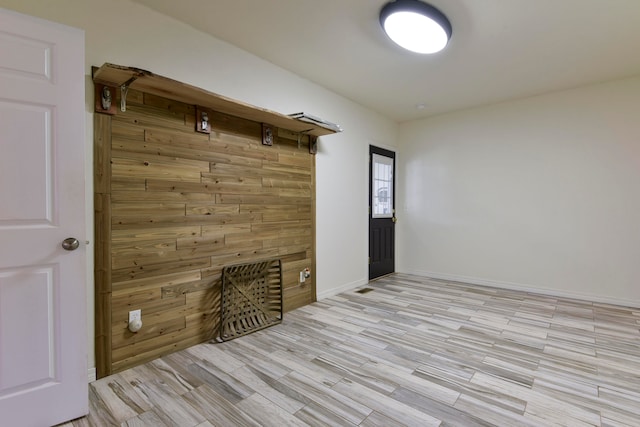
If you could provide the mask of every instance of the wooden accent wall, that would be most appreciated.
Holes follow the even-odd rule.
[[[221,271],[225,265],[270,258],[282,258],[284,275],[284,307],[286,312],[315,300],[315,224],[315,157],[309,153],[309,140],[305,136],[299,143],[297,134],[279,128],[272,148],[261,144],[262,129],[259,123],[216,112],[210,116],[212,131],[210,135],[195,132],[195,106],[131,90],[127,98],[127,111],[113,115],[95,114],[96,314],[96,345],[98,377],[104,376],[215,337],[219,326]],[[141,308],[143,327],[137,334],[128,331],[128,311]],[[298,273],[306,267],[311,268],[312,277],[300,286]]]

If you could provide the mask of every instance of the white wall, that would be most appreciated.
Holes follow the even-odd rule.
[[[87,182],[88,224],[93,224],[92,203],[92,127],[93,91],[90,78],[90,68],[107,62],[140,68],[252,104],[286,114],[304,111],[338,123],[345,129],[344,133],[320,138],[317,160],[317,290],[320,298],[367,282],[368,147],[371,142],[395,147],[397,126],[394,122],[302,78],[237,48],[128,0],[0,0],[1,7],[84,29],[86,36],[87,113]],[[90,343],[93,343],[93,311],[92,254],[88,255],[89,295]],[[94,366],[93,350],[90,346],[90,366]],[[240,25],[238,31],[248,31]]]
[[[399,166],[400,220],[398,224],[398,257],[399,271],[497,286],[541,290],[555,294],[640,306],[640,77],[636,77],[401,124],[399,138],[403,153]]]

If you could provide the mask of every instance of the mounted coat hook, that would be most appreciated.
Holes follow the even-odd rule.
[[[205,112],[203,112],[202,111],[200,121],[201,119],[201,127],[206,130],[209,129],[208,120],[209,122],[208,114]]]
[[[115,87],[99,84],[95,84],[95,112],[108,114],[113,115],[116,113],[115,100],[116,89]]]
[[[262,123],[262,143],[263,145],[272,146],[274,141],[274,128],[270,125]]]
[[[205,109],[201,107],[196,106],[196,131],[201,133],[210,134],[211,130],[211,125],[210,120],[212,115],[210,110]]]
[[[101,106],[103,110],[108,110],[111,108],[112,98],[112,93],[109,87],[108,86],[104,86],[101,92]]]

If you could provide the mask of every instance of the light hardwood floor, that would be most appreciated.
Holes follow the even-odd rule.
[[[630,308],[395,274],[367,285],[375,290],[367,293],[347,292],[286,314],[282,324],[221,344],[202,344],[95,382],[90,385],[91,414],[64,426],[295,426],[299,425],[372,426],[640,426],[640,310]]]

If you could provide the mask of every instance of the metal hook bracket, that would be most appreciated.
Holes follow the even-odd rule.
[[[309,153],[312,154],[317,154],[317,141],[318,137],[309,134],[306,132],[312,131],[310,130],[312,129],[300,132],[297,133],[297,139],[298,149],[302,149],[302,140],[303,136],[308,136],[309,144]]]
[[[121,104],[120,109],[122,112],[126,112],[126,99],[128,92],[130,84],[134,82],[138,77],[134,76],[125,82],[120,86],[121,92]]]
[[[317,145],[318,139],[318,137],[316,136],[309,135],[309,152],[314,155],[317,154],[318,148],[318,143]]]

